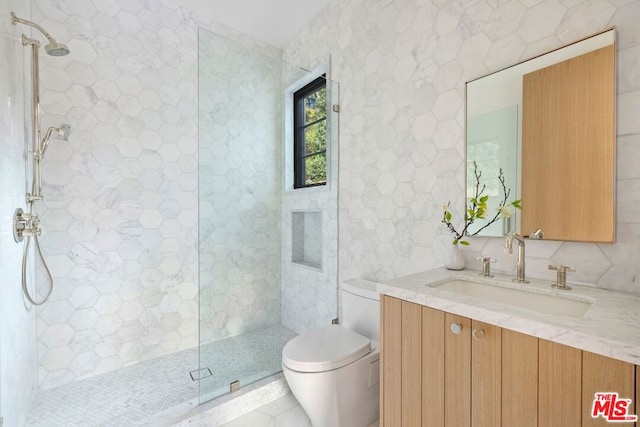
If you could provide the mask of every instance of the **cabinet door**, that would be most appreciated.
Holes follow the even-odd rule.
[[[445,374],[444,370],[445,362],[445,313],[428,307],[422,307],[422,397],[423,401],[422,410],[422,427],[445,427],[444,396]]]
[[[470,426],[471,394],[470,386],[471,382],[471,321],[467,318],[446,313],[445,318],[445,394],[445,426],[460,427]]]
[[[422,365],[422,310],[420,305],[403,300],[402,305],[402,329],[401,362],[401,413],[402,427],[421,427],[422,415],[421,411],[422,405],[422,375],[421,371]]]
[[[471,418],[473,427],[493,427],[501,425],[501,367],[502,363],[501,342],[501,328],[496,326],[473,320],[472,325],[472,341],[471,352],[472,356],[471,407]]]
[[[574,348],[544,340],[539,339],[539,374],[538,393],[539,399],[538,416],[539,426],[560,426],[565,427],[580,426],[582,419],[582,388],[581,384],[582,376],[582,351]]]
[[[402,358],[402,304],[401,300],[384,295],[381,300],[381,340],[382,344],[381,353],[382,374],[381,391],[381,422],[383,427],[401,426],[401,411],[402,403],[400,399],[402,390],[400,369]]]
[[[537,387],[538,381],[538,339],[532,336],[503,329],[502,334],[502,426],[538,427],[537,413],[538,407],[538,391]]]
[[[604,417],[592,418],[591,413],[595,393],[600,392],[617,392],[620,398],[630,399],[634,399],[635,366],[629,363],[617,360],[585,351],[583,351],[583,363],[582,386],[583,395],[582,406],[582,426],[588,427],[595,426],[604,426],[611,425]],[[635,423],[615,423],[616,426],[633,426]],[[630,413],[635,415],[634,408],[631,408]]]

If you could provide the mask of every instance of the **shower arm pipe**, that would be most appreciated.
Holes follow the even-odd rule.
[[[14,24],[19,23],[35,28],[39,31],[46,37],[49,42],[53,44],[57,44],[57,41],[42,27],[38,24],[21,18],[17,17],[14,12],[11,13],[12,23]]]
[[[40,121],[40,105],[39,72],[39,51],[40,43],[36,40],[27,37],[23,34],[22,39],[23,46],[31,45],[32,51],[32,65],[31,69],[32,87],[32,115],[33,149],[33,157],[34,159],[32,193],[28,193],[26,197],[30,208],[33,201],[42,200],[41,187],[41,166],[42,154],[40,138],[41,138]],[[21,18],[17,18],[18,22],[22,22]]]

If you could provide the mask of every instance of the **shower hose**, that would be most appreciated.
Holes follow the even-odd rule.
[[[53,289],[53,278],[41,252],[39,241],[37,233],[32,236],[28,236],[27,235],[23,253],[22,266],[22,287],[25,298],[32,304],[38,306],[42,305],[47,301],[51,294]],[[30,294],[27,284],[27,260],[30,243],[32,237],[35,242],[36,256],[38,256],[42,262],[48,278],[49,290],[42,300],[38,301]]]

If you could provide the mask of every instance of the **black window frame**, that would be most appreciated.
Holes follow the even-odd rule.
[[[324,118],[310,123],[305,123],[305,108],[304,101],[307,96],[324,88],[326,89],[326,73],[311,82],[294,92],[293,97],[294,115],[293,113],[294,145],[294,189],[321,186],[326,184],[327,170],[325,170],[325,181],[317,183],[309,184],[305,184],[306,166],[305,162],[306,158],[318,155],[324,153],[326,159],[326,140],[325,143],[325,150],[318,151],[313,153],[306,153],[305,138],[305,129],[328,119],[326,112]]]

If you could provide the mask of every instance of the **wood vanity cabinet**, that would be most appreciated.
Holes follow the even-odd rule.
[[[426,427],[497,427],[601,426],[610,425],[603,418],[593,419],[590,415],[595,392],[617,391],[621,397],[638,399],[636,383],[640,384],[640,370],[634,365],[573,348],[388,296],[383,295],[381,302],[382,377],[381,386],[381,427],[421,426]],[[616,424],[626,426],[634,423]]]
[[[609,426],[613,425],[628,426],[636,425],[633,423],[607,423],[602,417],[594,419],[590,416],[590,412],[596,392],[602,392],[613,391],[619,393],[620,398],[632,399],[634,405],[631,409],[630,414],[637,414],[637,397],[634,399],[634,391],[637,395],[637,390],[638,386],[634,377],[636,374],[636,366],[622,361],[594,354],[586,351],[582,351],[582,426]]]
[[[555,425],[568,427],[581,425],[582,417],[582,400],[581,386],[582,364],[581,351],[577,349],[545,340],[539,339],[538,367],[539,371],[538,392],[538,419],[541,426],[551,426]]]
[[[382,317],[381,337],[383,342],[382,349],[381,425],[389,427],[424,426],[467,426],[474,418],[474,425],[493,427],[500,424],[500,351],[495,342],[499,342],[500,328],[384,295],[381,302]],[[483,338],[477,332],[478,341],[472,338],[473,328],[483,329]],[[480,396],[472,407],[472,393]]]

